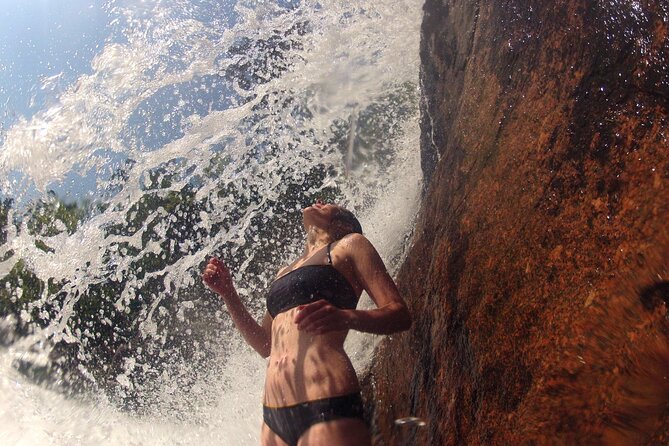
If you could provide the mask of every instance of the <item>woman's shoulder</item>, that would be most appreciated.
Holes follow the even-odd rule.
[[[367,241],[367,239],[363,234],[357,233],[350,233],[335,242],[338,244],[347,245],[360,243],[364,241]]]
[[[345,236],[337,241],[337,247],[343,251],[349,252],[353,253],[362,250],[374,249],[371,243],[363,234],[357,233],[350,233]]]

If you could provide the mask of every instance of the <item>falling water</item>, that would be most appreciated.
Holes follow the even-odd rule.
[[[318,197],[340,202],[360,215],[364,230],[393,270],[401,259],[408,240],[420,190],[417,99],[419,29],[422,3],[410,0],[377,0],[366,2],[152,0],[140,2],[116,1],[106,4],[108,38],[97,49],[88,69],[66,83],[60,74],[44,77],[33,113],[7,121],[0,133],[0,182],[2,229],[0,236],[0,310],[5,316],[0,325],[0,440],[9,444],[199,444],[258,444],[261,391],[265,363],[244,345],[219,301],[201,285],[199,274],[208,256],[220,256],[232,267],[239,293],[257,318],[264,312],[264,290],[278,268],[301,251],[300,208]],[[371,357],[375,338],[352,334],[346,347],[360,371]]]

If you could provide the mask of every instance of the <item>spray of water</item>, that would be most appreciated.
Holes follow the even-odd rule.
[[[299,209],[317,197],[342,203],[360,216],[366,233],[394,269],[406,247],[420,192],[417,109],[418,47],[421,4],[412,0],[285,2],[171,0],[109,3],[110,38],[91,63],[91,70],[52,98],[32,117],[19,119],[4,133],[0,155],[0,191],[13,200],[3,205],[4,226],[0,248],[0,277],[4,277],[0,308],[7,316],[0,330],[4,346],[0,351],[0,392],[8,396],[0,405],[1,435],[13,444],[220,444],[257,444],[264,363],[242,344],[220,302],[202,287],[198,275],[208,256],[219,255],[234,269],[238,292],[258,318],[264,311],[264,290],[278,268],[303,249]],[[359,370],[366,367],[375,339],[353,335],[346,346]],[[77,190],[70,198],[49,190]]]

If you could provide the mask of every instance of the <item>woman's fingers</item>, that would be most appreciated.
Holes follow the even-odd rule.
[[[298,325],[298,329],[303,330],[309,330],[315,325],[321,323],[325,319],[331,317],[333,312],[332,307],[323,307],[308,316],[303,319]]]
[[[233,287],[230,272],[223,262],[213,256],[206,265],[202,274],[202,278],[205,284],[214,291],[220,294],[225,293]]]
[[[347,328],[347,319],[344,311],[332,305],[324,299],[313,303],[301,306],[294,320],[298,325],[299,330],[307,331],[312,333],[321,334],[326,332],[343,330]]]
[[[340,310],[311,324],[307,331],[314,334],[322,334],[334,331],[339,331],[348,329],[348,324],[347,320],[344,316],[344,312]]]
[[[315,302],[309,304],[298,306],[298,311],[294,318],[294,322],[298,325],[309,318],[313,314],[317,312],[327,305],[330,305],[326,300],[322,299]]]
[[[210,264],[208,264],[205,268],[205,273],[212,274],[216,274],[219,272],[219,268],[217,266]]]
[[[215,257],[212,257],[209,262],[209,264],[221,269],[227,270],[227,268],[225,264],[219,259]]]
[[[203,278],[206,280],[212,280],[216,277],[219,272],[217,267],[211,264],[208,264],[205,268],[204,272],[203,273]]]
[[[221,270],[227,270],[227,268],[224,263],[215,257],[212,257],[208,262],[205,268],[205,269],[210,268],[208,269]]]
[[[343,321],[340,317],[333,315],[322,318],[314,323],[306,330],[312,333],[319,334],[323,334],[332,331],[337,331],[341,330],[345,328]]]

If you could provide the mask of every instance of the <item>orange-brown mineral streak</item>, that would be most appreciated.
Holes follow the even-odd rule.
[[[415,318],[410,332],[388,338],[379,346],[373,367],[364,381],[373,398],[373,433],[377,445],[662,444],[669,442],[669,334],[669,224],[669,11],[664,2],[503,1],[427,0],[421,46],[423,95],[422,138],[423,168],[429,179],[412,248],[397,278]],[[428,422],[424,428],[395,426],[394,419],[415,415]]]

